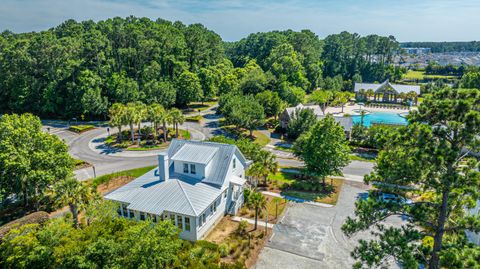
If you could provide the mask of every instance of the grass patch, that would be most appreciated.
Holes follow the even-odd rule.
[[[410,80],[415,80],[434,79],[452,79],[456,78],[456,76],[448,75],[429,75],[424,72],[426,71],[409,70],[405,75],[404,73],[403,79]]]
[[[275,174],[271,174],[268,176],[268,180],[271,181],[276,181],[278,186],[281,187],[286,183],[288,184],[292,183],[296,181],[295,174],[293,173],[285,172],[281,171],[277,171]]]
[[[89,167],[92,165],[87,162],[83,160],[78,159],[74,159],[74,170],[82,169],[83,168]]]
[[[103,175],[93,179],[88,180],[88,182],[93,185],[92,186],[96,188],[103,184],[107,184],[116,179],[123,178],[128,178],[131,180],[141,176],[156,167],[157,166],[146,166],[148,167],[143,167],[134,169],[117,172],[110,174]]]
[[[253,136],[255,137],[254,142],[262,146],[262,147],[267,145],[270,141],[270,138],[266,135],[260,131],[255,130],[254,132],[253,130]]]
[[[200,102],[193,102],[189,104],[185,110],[185,112],[200,112],[205,110],[218,103],[218,101],[210,101],[206,102],[203,102],[203,104]]]
[[[72,131],[76,133],[82,133],[90,130],[95,129],[95,126],[91,125],[71,125],[68,130]]]
[[[372,163],[376,162],[376,159],[375,158],[371,158],[358,155],[352,154],[350,154],[349,157],[350,160],[361,161],[368,162],[372,162]]]
[[[270,138],[259,130],[254,130],[252,134],[253,134],[253,138],[249,136],[249,131],[247,130],[241,130],[237,129],[234,125],[226,125],[224,126],[220,125],[222,129],[223,129],[228,133],[232,134],[235,136],[249,139],[253,142],[262,146],[263,147],[267,145],[270,141]]]
[[[187,118],[185,120],[188,122],[198,122],[202,121],[203,117],[204,116],[198,115],[194,116],[185,117]]]
[[[333,189],[332,192],[312,191],[294,190],[290,190],[282,191],[281,194],[286,196],[290,196],[295,198],[299,198],[304,200],[335,205],[337,202],[340,191],[344,181],[341,179],[326,179],[327,184],[331,185]]]
[[[292,147],[287,147],[283,145],[280,144],[280,145],[275,146],[275,149],[278,150],[284,151],[288,152],[293,153],[294,151]]]

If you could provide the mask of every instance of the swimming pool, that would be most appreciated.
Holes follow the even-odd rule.
[[[364,120],[363,125],[367,127],[371,126],[373,124],[379,124],[400,125],[407,125],[407,120],[403,117],[398,114],[399,113],[389,112],[378,112],[374,111],[364,116]],[[353,115],[352,118],[353,118],[353,122],[354,124],[362,122],[361,121],[361,116],[359,115]]]

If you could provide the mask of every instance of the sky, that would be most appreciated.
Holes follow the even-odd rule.
[[[0,31],[9,30],[16,32],[25,32],[45,30],[55,26],[68,19],[98,21],[117,16],[124,17],[132,15],[139,17],[161,18],[173,21],[181,21],[187,24],[200,23],[219,34],[225,41],[235,41],[255,32],[290,29],[295,30],[310,29],[322,38],[328,35],[346,30],[364,35],[368,34],[393,35],[400,41],[463,41],[480,40],[480,0],[316,0],[203,0],[0,0]]]

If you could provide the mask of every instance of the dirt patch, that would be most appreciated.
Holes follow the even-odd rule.
[[[277,223],[278,219],[282,214],[288,202],[288,201],[279,197],[275,197],[267,195],[264,195],[267,202],[266,209],[261,210],[259,213],[258,219],[262,221],[266,220],[268,214],[268,223]],[[244,205],[240,210],[238,214],[240,216],[246,218],[254,219],[255,215],[255,210],[251,209]]]

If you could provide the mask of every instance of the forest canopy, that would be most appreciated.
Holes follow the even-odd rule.
[[[363,37],[346,32],[328,36],[323,40],[309,30],[295,31],[276,31],[252,34],[236,42],[224,43],[219,35],[200,24],[186,25],[180,22],[172,22],[161,19],[136,18],[132,16],[125,18],[117,17],[97,22],[68,20],[58,26],[45,31],[18,34],[6,31],[0,34],[0,113],[20,113],[29,112],[42,117],[70,119],[74,117],[89,119],[105,119],[109,108],[113,104],[140,101],[146,104],[157,103],[165,107],[183,107],[192,102],[206,101],[227,93],[254,95],[266,91],[276,92],[282,100],[291,105],[301,102],[302,96],[318,88],[330,90],[351,90],[353,82],[362,81],[371,82],[398,78],[400,71],[390,64],[391,57],[400,46],[394,38],[371,35]]]

